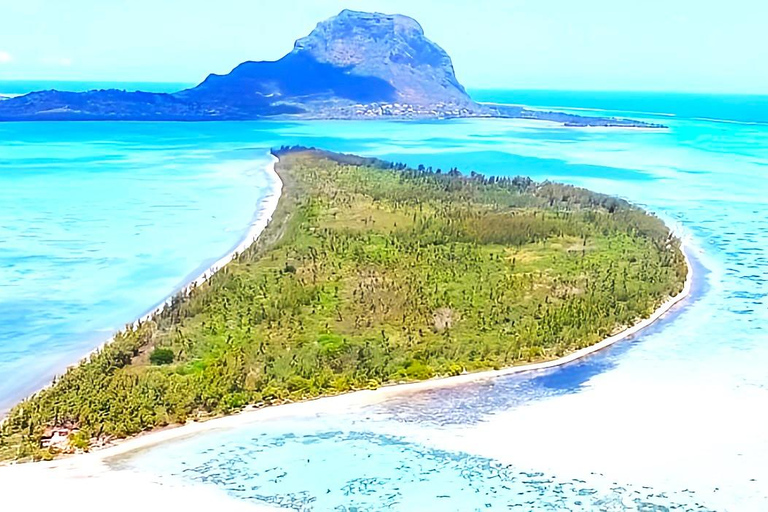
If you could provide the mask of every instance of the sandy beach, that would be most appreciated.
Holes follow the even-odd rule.
[[[171,302],[172,298],[180,291],[185,292],[204,283],[209,278],[255,242],[258,237],[270,222],[280,200],[283,184],[275,170],[275,166],[278,160],[275,156],[270,154],[271,161],[266,168],[266,172],[272,183],[272,188],[269,193],[265,195],[264,199],[257,210],[246,234],[239,243],[223,256],[204,270],[180,289],[171,294],[163,301],[134,322],[134,325],[147,320],[160,311]]]
[[[49,462],[0,466],[0,481],[2,485],[2,498],[6,504],[26,506],[34,502],[35,508],[59,506],[63,502],[78,503],[79,510],[101,510],[106,502],[112,510],[132,510],[143,505],[150,507],[160,504],[168,504],[195,509],[226,504],[226,510],[275,510],[236,501],[217,489],[206,486],[195,486],[182,482],[156,481],[148,475],[110,468],[108,460],[174,440],[223,429],[229,429],[278,418],[330,414],[385,401],[390,398],[411,393],[466,384],[515,374],[553,369],[581,359],[635,335],[661,318],[690,294],[693,278],[693,268],[683,246],[688,272],[682,292],[663,303],[652,315],[629,328],[598,343],[554,360],[490,371],[486,371],[411,383],[387,385],[375,390],[362,390],[341,395],[258,409],[248,408],[238,414],[149,432],[90,453],[76,455]],[[274,189],[261,206],[245,238],[226,255],[215,262],[183,289],[199,285],[253,243],[271,219],[280,197],[282,183],[274,170],[277,160],[274,156],[266,171],[274,178]],[[114,504],[113,496],[125,493],[126,485],[133,490],[129,501]],[[137,321],[146,319],[164,306],[165,301]],[[46,488],[43,496],[35,489]]]

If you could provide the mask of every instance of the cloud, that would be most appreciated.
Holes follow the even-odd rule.
[[[0,50],[0,64],[3,64],[10,63],[13,59],[12,55],[6,51]]]

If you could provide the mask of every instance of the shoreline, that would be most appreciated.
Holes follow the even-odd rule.
[[[0,480],[15,491],[4,494],[3,501],[11,506],[27,504],[32,489],[38,489],[42,486],[49,490],[39,499],[52,508],[60,504],[62,496],[90,496],[88,500],[80,501],[82,511],[102,511],[103,504],[124,491],[127,482],[130,486],[135,497],[114,509],[129,511],[144,502],[151,507],[163,502],[190,509],[224,507],[228,510],[238,510],[260,512],[278,512],[284,509],[265,504],[246,502],[233,497],[215,486],[186,481],[174,476],[160,477],[135,469],[118,467],[120,460],[163,443],[177,441],[207,433],[244,427],[271,420],[293,417],[306,418],[349,411],[412,393],[490,380],[509,375],[544,371],[567,365],[596,353],[633,336],[656,322],[691,295],[694,276],[693,265],[682,242],[680,247],[687,265],[686,281],[681,292],[665,301],[652,315],[627,329],[598,343],[554,360],[519,366],[410,383],[385,385],[375,390],[363,390],[292,403],[260,408],[247,408],[233,415],[150,431],[90,452],[68,456],[46,462],[0,465]]]
[[[293,417],[310,417],[348,411],[414,393],[481,382],[516,374],[533,373],[550,370],[578,361],[636,335],[662,318],[671,310],[690,296],[694,277],[693,266],[680,231],[668,223],[669,229],[681,237],[680,249],[686,262],[687,274],[682,290],[659,306],[649,317],[599,342],[556,359],[495,370],[489,370],[448,377],[440,377],[418,382],[386,384],[375,390],[361,390],[278,405],[258,408],[250,406],[235,414],[156,429],[83,453],[66,456],[45,462],[0,464],[0,480],[6,483],[18,482],[10,487],[22,492],[11,493],[6,502],[14,503],[14,496],[21,497],[28,481],[38,485],[62,487],[56,496],[79,492],[92,493],[96,487],[105,499],[123,489],[127,478],[138,494],[156,500],[161,498],[186,506],[196,507],[202,503],[218,506],[225,504],[235,510],[275,511],[280,509],[240,502],[215,488],[186,482],[173,478],[159,480],[148,473],[116,467],[115,462],[158,445],[212,432],[248,426],[271,420]],[[275,169],[278,159],[272,155],[266,170],[273,180],[272,190],[256,213],[248,231],[240,243],[179,290],[185,291],[202,283],[253,243],[271,220],[283,191],[283,183]],[[165,306],[178,291],[133,323],[143,321]]]
[[[270,190],[266,195],[251,219],[246,233],[240,241],[224,255],[200,272],[196,270],[183,279],[183,284],[174,289],[166,298],[148,310],[135,320],[126,324],[135,327],[148,320],[170,304],[174,297],[180,293],[187,294],[191,289],[203,284],[213,275],[227,264],[232,261],[255,242],[261,233],[270,222],[282,195],[283,183],[275,169],[278,159],[269,152],[270,161],[264,170],[271,181]],[[31,393],[14,401],[7,411],[0,410],[0,423],[1,425],[9,411],[19,403],[31,397],[50,386],[55,378],[67,371],[71,367],[75,366],[88,359],[114,340],[116,334],[123,329],[118,329],[114,334],[81,357],[76,362],[68,364],[58,372],[50,382]],[[190,280],[188,276],[196,276]]]
[[[165,299],[129,325],[135,326],[147,320],[171,303],[173,297],[180,293],[188,293],[190,289],[202,285],[212,276],[226,265],[232,261],[255,242],[271,220],[282,194],[283,183],[275,169],[278,159],[270,153],[270,163],[266,166],[265,171],[272,181],[271,191],[264,196],[263,202],[252,218],[247,232],[240,242],[227,253],[209,266],[194,278],[174,291]],[[112,338],[103,344],[99,348],[112,341]],[[95,350],[85,357],[89,357]]]
[[[495,370],[487,370],[413,382],[383,384],[375,390],[356,390],[336,395],[321,396],[300,401],[257,408],[249,405],[234,414],[189,422],[182,425],[172,425],[141,433],[125,439],[117,440],[88,452],[65,456],[49,462],[38,462],[33,465],[48,465],[78,459],[95,459],[103,463],[108,459],[153,446],[165,442],[221,428],[230,428],[266,419],[295,415],[300,415],[304,412],[329,412],[319,404],[342,407],[380,402],[394,396],[479,382],[516,374],[542,371],[560,367],[579,360],[633,336],[653,324],[690,295],[693,278],[693,268],[680,232],[681,241],[680,248],[687,267],[687,275],[681,292],[662,303],[650,316],[599,342],[554,359],[512,366]],[[275,168],[280,159],[270,153],[270,161],[264,170],[272,180],[271,189],[254,215],[248,231],[238,244],[191,280],[170,294],[167,298],[134,321],[127,325],[135,326],[147,320],[160,311],[179,293],[186,293],[191,289],[204,283],[213,275],[254,243],[272,219],[282,195],[284,184]],[[114,340],[112,336],[81,359],[85,360]],[[670,232],[674,234],[678,229],[666,222]],[[0,463],[0,467],[18,465]]]
[[[648,317],[620,332],[606,338],[599,342],[556,359],[493,370],[488,370],[447,377],[440,377],[414,382],[385,384],[374,390],[358,390],[340,394],[319,397],[295,402],[257,408],[250,406],[234,414],[198,421],[191,421],[183,425],[173,425],[142,433],[84,453],[66,456],[50,462],[39,462],[30,464],[37,466],[56,467],[80,462],[102,466],[103,470],[110,471],[109,460],[125,456],[132,452],[144,450],[160,444],[217,430],[236,428],[264,421],[295,416],[303,416],[332,413],[357,407],[379,403],[398,396],[480,382],[517,374],[532,373],[558,368],[580,360],[634,336],[658,321],[690,295],[694,279],[692,263],[688,255],[685,244],[681,241],[680,249],[687,265],[687,274],[683,289],[676,295],[669,298]]]

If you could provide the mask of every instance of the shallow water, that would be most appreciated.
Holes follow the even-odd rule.
[[[768,336],[767,279],[768,257],[768,126],[665,118],[669,132],[564,129],[550,125],[503,120],[458,121],[435,123],[242,123],[184,127],[203,149],[207,143],[260,149],[279,144],[303,144],[438,167],[565,181],[626,197],[657,212],[680,230],[696,260],[696,288],[692,300],[635,339],[558,370],[418,394],[348,413],[282,420],[199,436],[144,452],[121,465],[220,486],[236,497],[301,510],[761,510],[768,508]]]
[[[0,324],[0,413],[14,402],[50,381],[64,366],[75,362],[120,328],[142,315],[231,249],[242,239],[269,184],[263,168],[268,161],[264,148],[204,138],[205,134],[176,125],[154,126],[135,124],[23,124],[0,124]]]

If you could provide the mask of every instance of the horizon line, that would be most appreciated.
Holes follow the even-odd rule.
[[[663,89],[628,89],[586,88],[582,87],[566,88],[554,86],[530,87],[509,87],[498,85],[492,86],[465,86],[466,91],[508,91],[531,92],[558,92],[636,94],[666,94],[712,96],[740,96],[763,97],[768,98],[768,93],[764,92],[730,91],[695,90]],[[0,78],[0,83],[32,84],[37,83],[88,84],[115,84],[134,85],[138,84],[179,85],[193,88],[202,82],[177,80],[125,80],[103,79],[57,79],[53,78],[41,79],[12,78],[10,79]],[[34,89],[27,92],[35,92]]]

